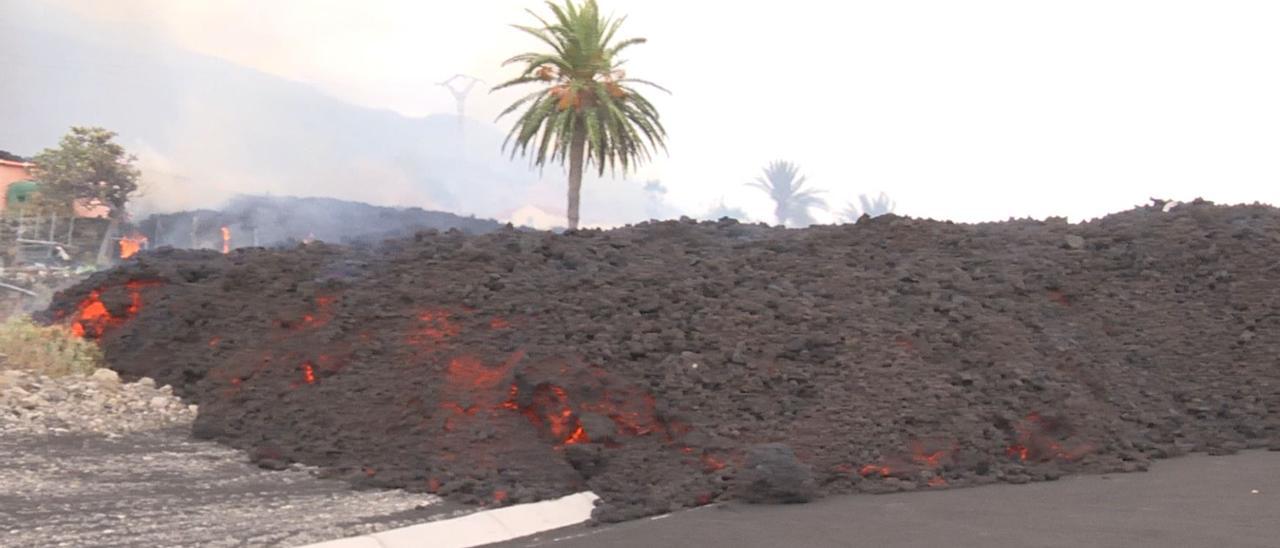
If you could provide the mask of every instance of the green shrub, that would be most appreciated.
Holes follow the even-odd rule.
[[[102,353],[96,344],[75,336],[62,326],[41,326],[34,323],[27,317],[12,317],[0,324],[0,369],[28,369],[52,376],[75,374],[87,375],[104,365]]]

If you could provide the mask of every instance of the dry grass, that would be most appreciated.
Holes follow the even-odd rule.
[[[103,357],[98,345],[75,336],[61,326],[39,326],[26,317],[17,316],[0,323],[0,369],[22,369],[38,371],[46,375],[55,376],[75,374],[86,375],[103,366]]]

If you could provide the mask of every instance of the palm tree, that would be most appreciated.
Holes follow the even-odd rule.
[[[516,122],[503,145],[504,150],[513,141],[512,153],[531,154],[533,163],[541,168],[549,161],[563,164],[567,159],[569,172],[567,217],[570,231],[578,228],[579,222],[579,203],[584,166],[591,163],[603,177],[606,168],[623,174],[640,162],[651,158],[651,152],[665,148],[665,130],[653,105],[633,88],[632,84],[648,85],[663,91],[668,91],[652,82],[627,77],[619,67],[624,63],[617,56],[628,47],[646,42],[644,38],[614,39],[625,18],[602,17],[595,0],[588,0],[580,6],[572,0],[565,0],[563,6],[547,1],[555,19],[549,21],[530,11],[541,27],[517,25],[513,27],[533,36],[551,48],[551,52],[531,52],[514,56],[502,64],[523,64],[524,68],[518,77],[494,87],[492,91],[523,84],[538,84],[541,88],[515,102],[499,115],[499,119],[527,105],[526,109]]]
[[[795,164],[785,161],[775,161],[763,170],[765,175],[746,185],[764,190],[775,203],[775,216],[778,224],[787,225],[789,221],[793,226],[803,227],[813,223],[813,219],[809,212],[811,208],[825,208],[825,202],[816,195],[822,191],[802,188],[807,179],[799,174],[799,168]]]
[[[861,204],[861,208],[851,202],[841,214],[842,218],[848,222],[856,222],[858,218],[865,214],[873,218],[893,212],[896,207],[896,203],[891,200],[884,192],[881,192],[874,201],[868,198],[866,194],[862,194],[858,197]]]

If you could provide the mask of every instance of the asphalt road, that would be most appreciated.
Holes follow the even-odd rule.
[[[735,548],[795,546],[816,547],[1200,547],[1280,547],[1280,452],[1251,451],[1231,456],[1192,456],[1158,462],[1146,473],[1070,477],[1054,482],[882,495],[861,495],[834,497],[806,505],[781,506],[717,505],[661,517],[603,527],[571,527],[492,546],[506,548],[540,546],[559,548],[636,548],[689,546]]]

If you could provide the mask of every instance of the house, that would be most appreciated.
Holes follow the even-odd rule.
[[[20,183],[32,180],[32,170],[34,164],[27,162],[0,159],[0,212],[8,208],[8,202],[11,197],[15,199],[23,199],[29,194],[31,185],[15,185]]]
[[[5,212],[10,206],[15,206],[31,197],[38,189],[39,183],[33,179],[33,170],[36,164],[29,162],[0,159],[0,212]],[[96,200],[77,202],[74,207],[77,218],[105,218],[109,216],[110,208]]]

